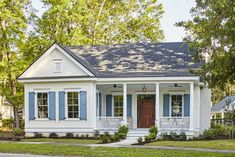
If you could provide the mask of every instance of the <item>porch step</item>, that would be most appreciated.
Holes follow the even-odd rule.
[[[130,130],[129,130],[127,135],[127,139],[138,139],[140,137],[145,138],[143,137],[149,134],[149,130],[147,129],[132,129]]]

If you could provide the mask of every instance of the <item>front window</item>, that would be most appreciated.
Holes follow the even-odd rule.
[[[182,115],[182,95],[172,95],[171,98],[171,116],[174,117],[181,117]]]
[[[37,93],[37,100],[38,118],[48,118],[48,93]]]
[[[79,118],[79,105],[78,94],[79,96],[78,92],[68,92],[67,95],[67,100],[68,114],[68,118]]]
[[[117,117],[122,117],[123,115],[123,96],[114,96],[114,116]]]

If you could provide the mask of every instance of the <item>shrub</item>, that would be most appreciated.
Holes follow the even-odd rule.
[[[85,139],[85,135],[82,134],[81,137],[81,139]]]
[[[68,138],[73,138],[74,136],[74,134],[72,133],[66,133],[65,137]]]
[[[143,138],[141,137],[140,136],[137,140],[138,144],[143,144]]]
[[[3,119],[2,122],[2,127],[8,128],[12,129],[14,125],[14,119],[12,118],[8,118],[10,119]]]
[[[87,134],[85,135],[87,139],[89,138],[89,134]]]
[[[173,140],[177,140],[177,133],[172,131],[170,133],[170,139]]]
[[[170,137],[167,132],[162,132],[160,135],[161,138],[162,136],[162,140],[170,140]]]
[[[181,133],[180,131],[179,140],[184,141],[185,141],[187,137],[186,136],[185,132],[182,131]]]
[[[23,137],[25,133],[24,134],[24,130],[20,129],[14,129],[12,132],[15,137]]]
[[[121,139],[125,139],[128,132],[128,127],[126,126],[121,126],[120,128],[119,126],[118,132],[119,136]]]
[[[150,135],[152,132],[152,134],[156,134],[156,136],[158,132],[158,128],[155,126],[151,126],[153,127],[150,127],[149,131]]]
[[[155,140],[156,138],[156,134],[154,133],[150,133],[149,136],[151,140]]]
[[[34,132],[34,137],[37,138],[42,138],[43,136],[43,134],[42,133]]]
[[[147,143],[151,142],[151,140],[150,135],[149,137],[148,135],[144,137],[144,141]]]
[[[49,134],[49,138],[58,138],[58,134],[53,132],[54,133],[51,133]]]
[[[101,139],[102,143],[108,143],[108,142],[110,138],[110,136],[108,132],[106,132],[102,135]]]
[[[210,128],[208,129],[207,129],[204,131],[202,136],[206,139],[210,140],[215,138],[215,129],[211,128]]]
[[[225,126],[224,126],[220,124],[219,125],[215,125],[211,128],[214,129],[215,136],[221,136],[225,135],[225,131],[226,132]]]
[[[116,133],[115,131],[114,136],[114,141],[120,141],[120,136],[117,131]]]
[[[94,130],[94,131],[93,135],[95,139],[98,139],[100,137],[100,133],[99,130]]]

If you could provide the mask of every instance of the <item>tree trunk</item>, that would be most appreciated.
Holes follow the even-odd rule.
[[[14,127],[16,128],[20,128],[19,116],[18,112],[18,108],[14,105],[13,104],[14,118]]]

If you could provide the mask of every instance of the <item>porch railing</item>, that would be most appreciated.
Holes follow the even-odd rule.
[[[123,117],[97,117],[96,120],[96,125],[97,129],[116,129],[123,125],[124,124]],[[133,123],[132,120],[132,118],[130,117],[128,118],[127,119],[127,124],[129,128],[131,128]]]
[[[160,124],[159,128],[162,129],[189,129],[190,119],[189,117],[173,117],[175,118],[171,117],[163,117],[159,118],[160,122],[159,120],[159,126]]]

